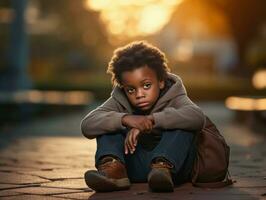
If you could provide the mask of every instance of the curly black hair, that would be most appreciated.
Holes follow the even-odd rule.
[[[150,44],[145,41],[137,41],[130,43],[125,46],[118,48],[114,51],[113,55],[108,65],[107,72],[109,74],[113,77],[111,79],[113,86],[118,85],[120,88],[122,85],[122,73],[126,71],[131,71],[138,68],[145,66],[145,65],[155,71],[159,80],[165,80],[167,75],[170,70],[167,64],[167,60],[164,53],[156,47]]]

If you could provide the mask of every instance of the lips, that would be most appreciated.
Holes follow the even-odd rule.
[[[138,103],[137,106],[140,107],[144,107],[149,105],[149,103],[147,102],[140,102],[142,103]]]

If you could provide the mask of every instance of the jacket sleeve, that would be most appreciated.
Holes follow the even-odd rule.
[[[197,131],[202,129],[204,125],[205,121],[205,116],[199,107],[190,100],[186,93],[184,93],[178,96],[177,96],[174,102],[173,106],[164,108],[161,112],[153,113],[154,120],[155,124],[155,128],[168,129],[181,129],[193,131]]]
[[[101,105],[94,110],[88,113],[82,121],[81,124],[81,130],[83,135],[89,139],[91,139],[95,138],[99,135],[101,135],[108,132],[113,132],[117,130],[125,128],[122,124],[121,119],[126,113],[122,113],[118,111],[118,107],[117,102],[112,98],[114,97],[111,97]]]

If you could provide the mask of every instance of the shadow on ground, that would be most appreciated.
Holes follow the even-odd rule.
[[[28,122],[2,128],[0,135],[0,199],[225,199],[229,200],[234,199],[265,199],[266,191],[266,175],[265,171],[266,161],[265,135],[259,135],[250,130],[243,125],[234,123],[233,117],[233,113],[226,109],[222,103],[208,103],[200,104],[205,113],[216,123],[230,145],[231,149],[230,171],[233,178],[236,182],[233,186],[219,189],[205,189],[192,187],[190,183],[175,187],[174,193],[150,193],[147,183],[132,184],[131,190],[107,193],[96,193],[87,187],[83,179],[83,175],[86,170],[94,168],[94,155],[96,147],[95,140],[88,140],[81,135],[79,126],[81,118],[89,111],[87,109],[77,112],[58,116],[38,118]]]

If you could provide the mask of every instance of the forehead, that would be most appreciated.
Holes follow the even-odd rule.
[[[131,71],[127,71],[123,72],[121,76],[122,78],[122,84],[125,85],[134,85],[139,84],[146,80],[155,81],[157,80],[156,72],[147,66],[142,66],[144,67],[137,68]]]

